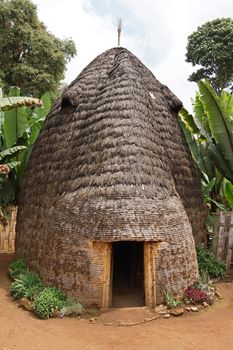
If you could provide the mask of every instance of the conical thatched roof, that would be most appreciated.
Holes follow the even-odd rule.
[[[85,236],[92,240],[104,240],[135,239],[141,240],[164,239],[168,233],[179,235],[178,227],[183,227],[183,221],[187,222],[187,214],[191,223],[195,237],[200,242],[204,233],[204,213],[198,176],[183,135],[177,121],[177,113],[182,104],[167,87],[160,83],[146,67],[132,54],[124,48],[113,48],[99,56],[89,64],[69,87],[61,100],[57,101],[46,120],[45,125],[37,141],[32,153],[21,192],[17,231],[17,243],[20,250],[33,249],[36,240],[45,235],[49,239],[71,235],[79,235],[80,239]],[[46,249],[41,242],[41,250]]]

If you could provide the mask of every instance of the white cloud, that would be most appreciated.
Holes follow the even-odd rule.
[[[119,8],[122,17],[126,16],[128,21],[124,23],[124,29],[122,41],[122,45],[126,47],[139,57],[153,72],[160,81],[166,84],[190,109],[190,97],[194,96],[196,85],[187,81],[188,77],[193,70],[192,65],[185,62],[185,49],[187,42],[187,36],[193,32],[199,25],[218,17],[226,17],[233,16],[232,0],[165,0],[159,1],[151,0],[34,0],[37,5],[40,19],[44,21],[50,31],[61,38],[72,37],[76,44],[78,51],[77,57],[69,63],[66,78],[67,83],[73,80],[86,65],[99,54],[105,50],[115,46],[117,39],[116,30],[115,5]],[[132,32],[134,22],[136,24]]]
[[[70,62],[66,74],[66,81],[71,82],[90,61],[94,59],[97,55],[110,48],[116,45],[117,41],[116,23],[116,19],[109,14],[101,16],[96,14],[94,8],[89,0],[60,0],[56,1],[52,0],[36,0],[34,1],[38,6],[38,11],[39,17],[46,25],[51,32],[61,38],[70,37],[75,41],[78,52],[77,57]],[[137,39],[136,35],[125,35],[124,38],[125,46],[135,48],[140,44],[140,40],[135,40]]]
[[[159,80],[167,85],[170,89],[174,91],[187,107],[191,110],[191,105],[190,98],[194,96],[195,91],[197,88],[195,83],[188,82],[187,79],[194,69],[191,65],[185,62],[185,54],[188,36],[201,25],[209,20],[212,20],[218,17],[229,17],[233,16],[233,11],[232,0],[165,0],[161,1],[149,0],[118,0],[127,10],[131,12],[140,25],[147,34],[148,46],[154,53],[154,62],[151,61],[147,64]]]

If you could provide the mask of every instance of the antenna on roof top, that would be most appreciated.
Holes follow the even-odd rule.
[[[122,29],[123,22],[122,18],[118,18],[117,23],[118,38],[118,46],[120,46],[120,42]]]

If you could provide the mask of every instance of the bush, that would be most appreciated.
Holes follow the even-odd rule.
[[[26,272],[28,269],[25,262],[21,259],[19,260],[17,260],[11,263],[9,267],[9,273],[11,278],[14,279],[18,278],[21,274]]]
[[[194,286],[189,286],[184,292],[184,296],[191,302],[196,303],[200,303],[208,300],[208,296],[206,292],[202,290],[197,288]]]
[[[57,310],[57,315],[62,316],[60,317],[73,315],[80,316],[84,311],[84,307],[79,303],[71,299],[66,297],[63,292],[56,288],[49,288],[44,285],[38,274],[29,271],[24,261],[22,260],[17,260],[12,263],[9,267],[9,274],[14,280],[11,285],[10,290],[12,295],[17,299],[25,298],[33,301],[33,311],[42,319],[47,319],[54,315]]]
[[[32,272],[26,271],[27,272],[23,273],[17,278],[15,280],[11,285],[10,290],[13,296],[18,299],[22,298],[26,298],[32,300],[33,300],[36,295],[44,288],[44,286],[40,278],[37,274]]]
[[[66,297],[59,289],[55,288],[48,288],[48,287],[43,289],[35,299],[33,306],[35,313],[42,319],[48,319],[52,316],[53,316],[55,311],[57,311],[61,309],[65,306],[66,298]]]
[[[225,275],[226,269],[226,265],[222,262],[218,262],[217,260],[211,251],[207,249],[206,249],[203,245],[198,248],[197,249],[197,254],[198,266],[200,275],[207,274],[211,277],[214,278],[223,278]]]

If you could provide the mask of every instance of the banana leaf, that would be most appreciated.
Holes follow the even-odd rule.
[[[5,157],[10,156],[17,153],[18,152],[22,150],[26,149],[26,146],[14,146],[16,147],[12,147],[7,149],[0,152],[0,161],[4,159]]]
[[[42,106],[42,102],[40,99],[28,97],[13,96],[9,97],[11,96],[8,97],[0,98],[0,110],[3,111],[7,111],[16,108],[24,106],[28,107],[37,106]]]
[[[228,181],[226,181],[224,185],[224,195],[228,202],[231,208],[233,208],[233,184]]]
[[[201,93],[200,98],[203,104],[206,113],[208,117],[209,124],[211,132],[215,140],[218,149],[222,155],[223,160],[227,162],[229,168],[233,175],[233,140],[230,131],[228,127],[228,116],[219,99],[219,98],[213,89],[208,81],[199,81],[199,88]]]

